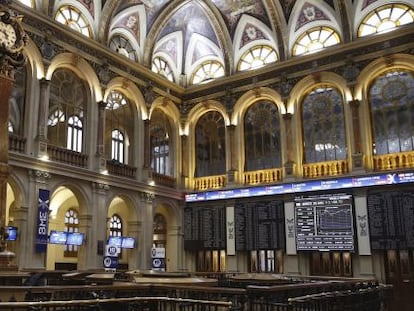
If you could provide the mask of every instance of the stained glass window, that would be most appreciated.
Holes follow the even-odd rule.
[[[70,6],[63,6],[56,12],[55,20],[62,24],[69,26],[72,29],[88,37],[91,37],[92,32],[89,24],[86,19],[79,10],[74,7]]]
[[[251,171],[261,169],[266,169],[270,168],[281,167],[281,154],[279,113],[277,107],[274,103],[267,101],[260,101],[260,102],[253,104],[246,112],[244,123],[245,157],[245,171]]]
[[[222,64],[216,61],[208,61],[206,62],[205,62],[196,69],[191,80],[192,85],[193,84],[197,84],[206,83],[211,81],[217,78],[224,76],[225,73]]]
[[[302,108],[303,132],[303,140],[304,162],[309,163],[339,160],[346,160],[346,145],[345,122],[342,97],[338,90],[328,85],[323,87],[317,87],[307,94],[303,101]]]
[[[201,117],[197,123],[195,131],[196,139],[196,176],[199,177],[225,174],[226,170],[225,151],[225,124],[222,115],[214,111],[207,113]]]
[[[267,64],[275,62],[279,59],[274,49],[269,46],[259,45],[261,46],[256,46],[252,48],[245,52],[241,58],[237,69],[241,71],[259,68]]]
[[[391,71],[376,78],[369,90],[369,97],[373,127],[373,153],[377,155],[409,151],[413,151],[414,141],[414,76],[412,72],[399,70],[397,71]]]
[[[413,23],[414,19],[414,10],[407,6],[402,4],[390,4],[381,7],[375,10],[368,15],[362,22],[359,27],[358,32],[358,36],[361,37],[373,34],[378,33],[389,31],[406,24]]]
[[[335,45],[340,43],[340,37],[336,31],[328,27],[318,27],[307,31],[299,37],[294,45],[293,50],[293,56],[299,55],[310,54],[321,50],[327,47]]]

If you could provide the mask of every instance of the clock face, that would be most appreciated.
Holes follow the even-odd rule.
[[[16,32],[12,25],[11,24],[7,24],[1,21],[0,22],[0,45],[6,48],[7,49],[11,49],[15,44],[17,39]]]

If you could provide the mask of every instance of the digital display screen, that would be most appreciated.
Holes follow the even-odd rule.
[[[126,248],[131,249],[135,247],[135,238],[131,237],[123,237],[122,241],[121,248]]]
[[[65,245],[67,240],[67,232],[59,231],[53,231],[53,229],[50,233],[49,238],[49,243],[52,244],[60,244]]]
[[[122,245],[122,236],[110,236],[108,239],[108,240],[107,244],[113,246],[119,247],[119,249]]]
[[[6,231],[8,234],[8,236],[6,240],[9,241],[15,241],[17,239],[18,231],[17,227],[11,226],[6,226]]]
[[[79,246],[83,244],[84,236],[84,234],[83,233],[75,232],[67,232],[67,239],[66,244],[71,245],[75,245]]]
[[[131,249],[135,247],[135,238],[131,237],[121,236],[110,236],[108,239],[108,240],[107,244],[111,246],[115,246],[119,248],[126,248]]]
[[[186,202],[196,202],[214,200],[252,197],[293,193],[318,191],[329,190],[334,190],[354,188],[375,186],[384,185],[390,185],[410,183],[414,182],[414,172],[407,172],[403,173],[394,173],[370,175],[366,176],[344,177],[335,179],[319,180],[314,180],[292,183],[287,183],[269,186],[256,187],[225,190],[207,191],[203,192],[188,194],[184,197]]]
[[[352,196],[349,194],[328,194],[326,195],[305,196],[295,197],[295,212],[296,234],[296,247],[298,251],[302,250],[335,251],[354,251],[353,206]]]

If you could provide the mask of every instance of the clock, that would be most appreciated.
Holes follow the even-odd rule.
[[[0,12],[0,52],[8,54],[15,54],[22,51],[27,41],[27,36],[21,25],[21,16],[12,16],[7,12]]]

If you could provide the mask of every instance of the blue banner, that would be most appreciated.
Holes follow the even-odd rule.
[[[36,235],[36,252],[41,253],[45,253],[47,249],[48,235],[48,222],[49,212],[50,194],[49,190],[39,189],[38,204],[37,220]]]

